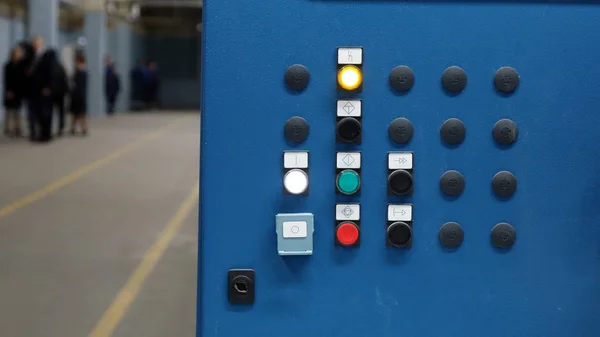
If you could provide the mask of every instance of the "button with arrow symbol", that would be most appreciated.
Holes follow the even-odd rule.
[[[388,204],[388,221],[412,221],[412,204]]]
[[[336,156],[336,169],[361,169],[361,152],[338,152]]]
[[[361,117],[362,113],[362,100],[338,100],[337,103],[337,117]]]

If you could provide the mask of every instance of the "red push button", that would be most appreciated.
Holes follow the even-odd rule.
[[[336,237],[339,243],[343,245],[348,246],[355,244],[358,240],[359,236],[359,230],[355,223],[349,222],[344,222],[339,225],[336,230]]]

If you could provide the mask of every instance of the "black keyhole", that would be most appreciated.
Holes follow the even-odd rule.
[[[234,283],[234,287],[237,292],[242,294],[246,294],[248,291],[248,285],[246,281],[244,280],[239,280]]]

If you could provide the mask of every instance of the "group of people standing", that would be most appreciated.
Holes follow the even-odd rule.
[[[24,136],[21,119],[21,108],[25,103],[27,112],[28,136],[32,142],[50,142],[53,138],[52,128],[55,111],[58,116],[58,129],[57,136],[63,136],[67,106],[72,115],[70,133],[75,135],[78,131],[85,136],[88,132],[87,113],[87,86],[88,78],[85,58],[82,52],[75,53],[75,72],[70,77],[53,49],[45,49],[43,37],[38,36],[29,41],[22,42],[12,49],[9,59],[4,66],[4,106],[5,110],[4,135],[12,137]],[[141,59],[131,72],[131,90],[132,110],[145,110],[159,107],[159,77],[156,61],[146,62]],[[108,55],[105,59],[105,94],[108,115],[112,117],[121,89],[121,82],[114,63]]]
[[[85,66],[85,57],[79,53],[75,58],[75,70],[70,80],[54,49],[45,49],[43,37],[37,36],[31,41],[25,41],[14,47],[11,52],[10,58],[4,66],[4,104],[5,110],[4,133],[8,136],[19,137],[24,135],[21,125],[21,106],[26,102],[27,112],[28,135],[31,141],[38,142],[49,142],[53,139],[52,124],[55,107],[58,114],[58,136],[62,136],[65,126],[66,97],[69,97],[69,106],[72,117],[70,128],[71,134],[75,134],[79,130],[84,136],[88,132],[86,115],[87,109],[87,72]]]

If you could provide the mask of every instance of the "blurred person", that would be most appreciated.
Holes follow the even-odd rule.
[[[24,55],[22,50],[18,45],[12,49],[10,59],[4,64],[4,97],[3,101],[5,110],[4,135],[20,137],[22,135],[20,118],[22,101],[24,94],[24,74],[22,60]]]
[[[34,114],[34,110],[32,102],[32,81],[31,77],[32,73],[32,67],[37,58],[36,55],[36,51],[33,44],[33,39],[31,40],[25,40],[20,43],[20,46],[23,52],[23,57],[21,62],[23,67],[23,72],[22,76],[24,85],[24,100],[27,104],[26,115],[29,133],[29,137],[32,142],[37,139],[37,132],[39,129],[37,123],[38,123],[37,118]]]
[[[144,98],[146,89],[147,75],[146,64],[144,60],[140,59],[135,67],[131,71],[131,96],[132,110],[136,110],[136,111],[144,109]]]
[[[18,45],[21,49],[23,53],[23,56],[21,60],[22,68],[23,73],[27,74],[32,64],[35,59],[35,50],[31,41],[25,40],[18,44]],[[26,81],[23,82],[26,83]]]
[[[148,65],[148,75],[147,88],[148,94],[147,103],[148,107],[153,108],[160,108],[159,99],[160,78],[159,76],[157,63],[155,61],[151,61]]]
[[[115,111],[115,106],[120,90],[120,79],[115,66],[114,63],[110,63],[110,58],[106,65],[105,92],[107,104],[107,112],[109,116],[113,115]]]
[[[35,58],[35,49],[31,40],[23,40],[19,45],[23,53],[23,57],[22,61],[29,67]]]
[[[28,121],[31,141],[49,142],[52,138],[52,86],[56,59],[56,55],[54,51],[45,49],[43,37],[37,35],[32,41],[33,54],[30,66],[27,70],[27,88],[28,110]]]
[[[65,102],[69,90],[68,77],[65,69],[61,62],[56,61],[54,67],[54,72],[52,94],[52,99],[53,105],[57,112],[59,121],[58,124],[58,131],[57,135],[62,136],[64,131],[65,123],[65,109],[66,111]]]
[[[76,132],[76,129],[79,124],[83,135],[87,135],[88,131],[87,118],[87,72],[85,64],[85,57],[81,54],[76,57],[75,73],[74,71],[71,83],[70,110],[72,114],[72,119],[70,132],[73,136]]]

